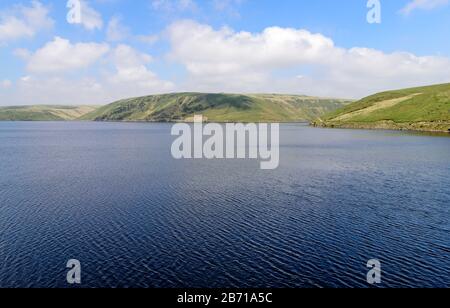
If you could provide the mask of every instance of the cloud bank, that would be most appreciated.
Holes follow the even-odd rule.
[[[8,104],[105,104],[118,99],[159,93],[189,91],[250,93],[261,92],[274,92],[348,98],[359,98],[384,90],[438,83],[450,82],[450,58],[441,56],[419,56],[409,52],[398,51],[390,53],[371,48],[359,47],[344,48],[336,45],[332,38],[303,29],[276,27],[269,27],[257,32],[236,31],[229,27],[215,28],[207,24],[191,20],[182,20],[172,23],[161,33],[145,36],[136,36],[123,22],[120,16],[114,14],[104,28],[102,16],[83,0],[82,26],[92,39],[85,41],[73,41],[58,35],[34,49],[16,48],[13,53],[25,62],[22,78],[8,78],[2,75],[0,99]],[[38,1],[32,1],[28,6],[18,5],[0,13],[0,45],[24,38],[32,38],[42,31],[53,27],[54,22],[49,16],[49,8]],[[154,0],[150,2],[152,10],[166,11],[195,11],[199,4],[192,0]],[[450,0],[413,0],[403,9],[406,15],[417,9],[430,9],[447,4]],[[211,1],[214,10],[226,12],[238,6],[244,0]],[[91,30],[102,30],[103,40],[93,40]],[[154,64],[163,75],[167,67],[171,78],[162,77],[151,68]],[[146,51],[157,50],[161,53],[156,58]]]
[[[210,26],[192,21],[181,21],[171,25],[167,32],[171,45],[170,59],[182,64],[190,75],[186,87],[204,91],[263,92],[284,92],[346,97],[350,96],[359,97],[382,90],[416,85],[450,81],[450,59],[436,56],[417,56],[411,53],[403,52],[385,53],[375,49],[357,47],[348,49],[337,47],[330,38],[301,29],[273,27],[267,28],[260,33],[236,32],[228,28],[215,29]]]

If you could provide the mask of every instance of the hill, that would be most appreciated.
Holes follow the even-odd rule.
[[[437,85],[384,92],[367,97],[337,110],[316,121],[314,124],[319,126],[344,128],[390,129],[446,132],[450,132],[450,84]]]
[[[51,106],[38,105],[34,106],[24,106],[4,107],[0,107],[0,121],[62,121],[75,120],[86,114],[91,112],[98,108],[94,106]]]
[[[337,99],[326,99],[313,97],[290,95],[260,94],[249,95],[227,94],[181,93],[174,94],[156,95],[122,100],[100,108],[82,117],[83,120],[107,121],[138,121],[161,122],[189,121],[196,114],[202,114],[207,121],[214,122],[292,122],[309,121],[346,105],[349,101]]]

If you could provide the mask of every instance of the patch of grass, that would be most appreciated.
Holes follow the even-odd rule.
[[[370,127],[380,125],[380,123],[392,123],[392,126],[403,127],[407,125],[416,127],[433,127],[433,129],[443,130],[447,131],[450,127],[450,84],[437,85],[384,92],[377,94],[368,97],[337,110],[327,115],[317,122],[324,126],[345,127],[353,127],[357,125]],[[386,103],[398,101],[393,104]]]

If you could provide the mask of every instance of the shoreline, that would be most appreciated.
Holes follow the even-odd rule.
[[[416,132],[441,133],[445,133],[450,134],[450,122],[411,122],[400,123],[392,121],[383,121],[379,122],[367,123],[356,122],[350,123],[328,122],[312,122],[310,126],[317,127],[329,128],[352,129],[379,130],[407,131]]]
[[[435,133],[448,134],[450,137],[450,122],[428,122],[406,123],[397,123],[392,121],[388,121],[372,123],[340,123],[326,122],[292,121],[262,121],[256,122],[234,121],[205,121],[202,123],[216,123],[220,124],[237,123],[247,124],[251,123],[262,124],[270,124],[274,123],[285,124],[302,124],[317,128],[343,129],[364,130],[386,130],[412,132]],[[104,123],[139,123],[143,124],[147,123],[152,124],[173,124],[182,123],[191,124],[195,122],[191,121],[176,120],[158,121],[140,121],[126,120],[128,121],[112,120],[99,121],[91,120],[0,120],[0,123],[5,122],[48,122],[63,123],[67,122]]]

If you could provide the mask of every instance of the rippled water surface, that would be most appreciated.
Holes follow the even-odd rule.
[[[261,171],[257,161],[239,160],[217,161],[174,161],[170,153],[172,140],[169,124],[94,123],[4,123],[0,124],[0,287],[66,287],[66,261],[75,258],[82,262],[82,287],[366,287],[367,260],[375,258],[382,262],[383,287],[450,287],[450,138],[397,132],[316,129],[301,125],[284,125],[281,129],[281,164],[276,171]]]

